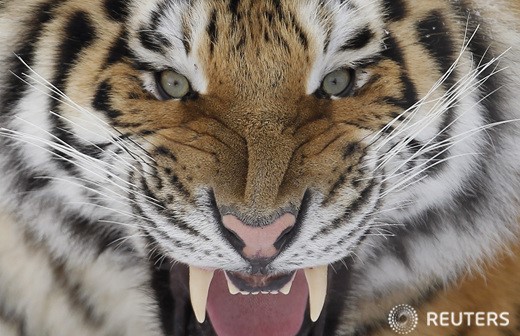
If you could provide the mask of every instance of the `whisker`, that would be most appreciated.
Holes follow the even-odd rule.
[[[64,204],[75,205],[80,205],[96,207],[105,210],[112,212],[134,219],[142,220],[145,221],[149,223],[154,223],[151,219],[131,213],[116,209],[108,207],[103,205],[92,203],[76,201],[72,201],[74,202],[68,202]]]
[[[94,125],[98,127],[105,126],[104,128],[99,128],[103,131],[108,133],[111,139],[116,139],[122,136],[124,136],[122,132],[82,106],[76,103],[63,92],[39,74],[18,55],[14,54],[18,59],[30,72],[36,76],[36,77],[24,73],[24,75],[48,89],[62,99],[59,99],[53,95],[47,93],[40,90],[42,92],[52,98],[61,102],[66,101],[67,105],[84,115],[91,117],[97,122]],[[133,140],[129,139],[133,145],[140,149],[147,158],[153,162],[156,160],[147,152],[145,148],[138,144]],[[33,83],[29,83],[15,74],[13,75],[34,87]],[[133,152],[126,147],[121,148],[129,153]],[[113,134],[108,131],[108,129],[114,130],[118,135]]]
[[[66,146],[55,143],[42,138],[3,128],[0,128],[0,135],[6,137],[32,145],[79,168],[124,191],[130,191],[146,199],[156,205],[162,207],[158,201],[136,190],[138,186],[127,181],[99,166],[98,163],[105,164],[106,163],[79,152]],[[80,163],[70,159],[64,156],[52,151],[48,148],[37,144],[28,140],[33,140],[63,152],[84,163],[88,163],[93,164],[95,169],[100,170],[117,180],[132,188],[129,188],[118,184],[111,180],[106,178],[103,174],[96,172]]]

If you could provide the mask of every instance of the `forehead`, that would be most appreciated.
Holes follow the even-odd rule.
[[[244,0],[216,1],[204,0],[168,0],[139,2],[133,5],[130,23],[130,45],[140,59],[144,59],[155,68],[173,68],[190,78],[195,89],[203,93],[209,89],[210,78],[233,83],[240,79],[251,78],[259,85],[271,86],[284,81],[298,82],[308,94],[318,85],[323,75],[340,67],[351,67],[372,56],[379,51],[384,33],[379,2],[326,0],[270,0],[264,1]]]

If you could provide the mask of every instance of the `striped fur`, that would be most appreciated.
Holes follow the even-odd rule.
[[[168,278],[186,281],[185,265],[247,273],[252,268],[237,252],[223,232],[220,215],[231,214],[260,227],[288,211],[297,215],[297,227],[283,250],[266,270],[273,274],[330,264],[329,294],[323,315],[314,325],[307,317],[300,335],[386,335],[385,317],[391,307],[404,302],[432,310],[485,308],[477,299],[469,299],[467,307],[457,303],[467,291],[483,290],[484,282],[467,277],[474,273],[498,279],[495,309],[519,307],[519,295],[504,295],[501,288],[518,288],[516,256],[504,267],[494,266],[509,248],[517,255],[520,184],[520,32],[516,23],[520,18],[520,6],[514,1],[312,0],[148,0],[0,0],[0,335],[122,335],[212,335],[210,323],[196,324],[184,290],[170,292]],[[157,72],[172,68],[189,79],[194,94],[184,99],[164,100],[156,83]],[[338,68],[353,68],[356,73],[353,91],[344,98],[328,97],[319,89],[324,76]],[[494,331],[497,335],[518,332],[510,329]]]

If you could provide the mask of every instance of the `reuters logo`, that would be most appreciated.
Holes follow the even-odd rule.
[[[388,321],[390,326],[393,331],[399,334],[404,335],[408,334],[415,330],[417,326],[418,322],[418,315],[416,310],[409,305],[403,304],[395,307],[391,310],[388,316]]]

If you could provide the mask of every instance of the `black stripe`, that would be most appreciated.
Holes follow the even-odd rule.
[[[233,15],[237,15],[238,11],[238,6],[240,2],[240,0],[230,0],[229,3],[229,10]]]
[[[103,150],[96,145],[82,144],[68,128],[64,121],[55,115],[51,115],[49,119],[54,123],[52,133],[59,139],[71,147],[76,151],[82,154],[98,159],[102,158]],[[73,157],[62,150],[52,149],[52,153],[54,154],[54,158],[61,168],[65,169],[71,174],[75,176],[78,175],[78,167],[80,163],[75,164],[72,162],[78,162]],[[53,108],[52,111],[57,111],[57,108]]]
[[[495,70],[494,66],[490,66],[477,77],[479,81],[489,77],[486,81],[481,87],[479,91],[479,96],[482,105],[485,109],[485,115],[486,123],[493,123],[505,120],[504,116],[501,112],[500,103],[505,100],[502,91],[497,89],[503,86],[504,81],[502,72],[490,76]],[[493,43],[485,33],[487,30],[481,26],[477,31],[477,26],[478,22],[473,22],[469,30],[471,32],[475,31],[475,34],[469,46],[470,51],[474,54],[473,60],[475,69],[480,64],[487,64],[497,55],[489,48]],[[485,132],[492,134],[496,133],[498,138],[501,129],[509,126],[506,125],[498,127],[494,127]],[[462,9],[463,14],[467,12],[465,9]],[[485,27],[485,23],[479,23]],[[491,92],[496,92],[489,96]]]
[[[478,162],[473,165],[473,172],[471,177],[467,178],[468,183],[462,190],[458,192],[455,198],[455,203],[458,205],[457,214],[452,217],[467,217],[466,223],[469,225],[478,222],[472,218],[480,213],[485,213],[488,200],[492,194],[489,190],[492,179],[489,165],[495,163],[489,158],[494,158],[494,148],[501,148],[501,139],[507,132],[508,124],[487,129],[485,134],[492,139],[493,146],[481,148],[482,153],[479,157]],[[501,86],[503,82],[502,74],[498,73],[490,77],[484,84],[479,91],[480,104],[484,107],[484,116],[486,124],[499,122],[505,119],[501,112],[501,104],[505,99],[501,91],[497,91]],[[488,49],[492,43],[485,34],[486,29],[481,27],[476,32],[469,46],[469,48],[473,54],[474,67],[477,67],[479,63],[484,64],[490,62],[495,56],[493,50]],[[479,75],[477,80],[481,80],[487,77],[494,71],[494,67],[492,66]],[[469,31],[474,31],[478,23],[471,21]],[[485,99],[483,98],[496,90],[496,92]],[[466,9],[462,7],[461,12],[466,14]]]
[[[53,278],[53,282],[59,289],[67,294],[66,298],[71,307],[81,315],[86,324],[98,327],[102,326],[106,320],[104,316],[95,311],[95,307],[89,302],[89,296],[83,287],[83,283],[72,281],[67,268],[67,263],[68,257],[66,254],[59,257],[53,256],[48,246],[48,242],[33,232],[26,230],[24,233],[24,240],[26,245],[32,249],[39,251],[46,256]]]
[[[438,175],[449,162],[447,161],[441,161],[450,156],[450,150],[448,149],[450,145],[447,141],[452,135],[451,132],[455,118],[455,109],[451,107],[445,111],[442,117],[443,118],[442,122],[438,131],[445,130],[436,136],[430,144],[433,145],[443,143],[443,146],[427,152],[422,155],[425,159],[433,159],[434,157],[435,162],[431,162],[430,166],[420,175],[427,175],[431,177]],[[457,106],[459,105],[459,99],[452,105]],[[432,167],[431,164],[435,164]]]
[[[63,88],[66,78],[70,75],[70,71],[80,57],[80,53],[92,44],[92,43],[96,38],[96,30],[89,14],[83,11],[79,11],[73,14],[72,14],[67,24],[63,29],[64,37],[58,49],[59,51],[57,62],[59,69],[59,74],[54,84],[59,88]]]
[[[22,192],[18,195],[19,199],[23,201],[27,197],[32,196],[31,192],[35,192],[44,188],[50,184],[51,180],[44,177],[50,175],[43,171],[39,171],[33,168],[27,167],[26,160],[19,151],[11,151],[9,154],[9,158],[6,162],[5,168],[6,172],[11,172],[16,174],[15,186]],[[7,141],[14,145],[15,140],[9,140]]]
[[[54,17],[52,12],[59,2],[53,1],[41,5],[35,10],[35,14],[29,21],[25,23],[25,27],[31,28],[20,37],[22,46],[15,50],[14,54],[22,58],[29,66],[33,66],[36,49],[36,45],[40,39],[45,29],[46,24],[50,22]],[[7,64],[11,65],[8,69],[14,73],[8,77],[7,82],[2,85],[2,95],[0,101],[0,116],[8,114],[17,102],[19,102],[26,92],[28,85],[15,76],[23,77],[22,73],[27,72],[26,66],[21,63],[16,56],[12,56]]]
[[[417,24],[417,29],[420,43],[425,47],[434,59],[442,74],[447,73],[452,64],[455,62],[455,52],[454,43],[450,36],[450,32],[445,27],[444,19],[441,13],[437,11],[433,11],[423,20]],[[438,163],[428,168],[424,173],[432,176],[440,171],[446,166],[447,162],[442,160],[449,156],[449,151],[443,151],[443,147],[438,149],[424,154],[424,158],[431,158],[435,157]],[[449,125],[455,120],[455,116],[453,112],[453,108],[449,108],[443,115],[443,120],[439,130],[444,130],[443,133],[437,136],[434,143],[438,143],[447,139],[450,135],[450,129]],[[455,85],[455,79],[457,71],[454,70],[446,79],[443,85],[447,91]],[[456,102],[454,105],[458,105]]]
[[[123,58],[130,57],[130,52],[127,41],[128,37],[128,33],[126,30],[121,33],[113,44],[110,48],[107,56],[105,68],[122,60]]]
[[[167,209],[167,205],[158,198],[152,191],[149,187],[144,178],[141,178],[141,192],[147,197],[153,200],[147,202],[148,205],[153,207],[160,215],[167,219],[174,226],[185,232],[191,236],[198,237],[206,241],[211,241],[208,237],[202,234],[196,229],[191,226],[186,222],[179,217],[178,213]],[[137,204],[133,202],[134,209],[137,211],[140,216],[148,218],[142,208]],[[155,228],[155,224],[151,219],[149,225],[153,225]],[[171,240],[171,237],[164,236],[169,240]],[[132,195],[132,199],[136,200],[135,199],[135,195]],[[161,233],[161,230],[155,230],[159,233]]]
[[[152,30],[156,30],[159,25],[161,20],[165,15],[166,11],[170,8],[170,1],[162,1],[161,3],[160,1],[158,8],[151,13],[151,15],[149,25],[149,29]]]
[[[307,36],[305,32],[296,19],[295,15],[291,13],[289,13],[291,20],[292,26],[294,27],[295,31],[299,38],[300,42],[304,48],[304,51],[308,49],[309,42]]]
[[[345,160],[348,158],[350,158],[352,155],[360,150],[360,147],[359,142],[354,142],[350,143],[344,148],[343,153],[342,159]]]
[[[128,233],[116,224],[108,224],[101,223],[97,220],[86,217],[78,213],[66,213],[62,221],[64,229],[68,230],[70,234],[80,241],[84,242],[90,246],[95,246],[98,254],[100,254],[108,250],[117,251],[123,253],[132,253],[132,247],[124,243],[124,238],[128,236]]]
[[[183,27],[183,30],[182,35],[183,33],[182,42],[185,49],[187,55],[188,54],[191,52],[191,45],[190,38],[191,40],[191,35],[186,29],[186,27]]]
[[[63,29],[64,37],[58,48],[59,52],[58,57],[56,62],[55,79],[53,83],[60,91],[65,92],[65,86],[66,80],[71,73],[71,69],[75,66],[82,52],[91,45],[96,38],[96,30],[90,16],[86,12],[78,11],[72,15]],[[54,123],[52,133],[62,141],[84,154],[94,157],[99,158],[103,151],[93,145],[84,145],[69,131],[65,121],[54,115],[49,115],[50,120]],[[61,156],[73,160],[70,156],[63,151],[53,150],[61,167],[71,172],[77,171],[75,165],[58,157]],[[59,100],[54,98],[51,102],[50,110],[54,112],[59,112]]]
[[[126,21],[129,13],[129,9],[128,11],[129,4],[127,0],[105,0],[103,5],[108,17],[115,21],[121,22]]]
[[[105,79],[98,87],[92,103],[92,106],[96,109],[105,113],[109,118],[114,119],[119,117],[123,114],[111,106],[110,101],[112,86]]]
[[[138,37],[142,45],[146,48],[154,52],[160,53],[164,51],[165,48],[171,48],[172,46],[171,42],[162,34],[157,31],[157,29],[161,21],[164,16],[166,11],[169,7],[169,2],[162,2],[156,10],[152,12],[149,23],[141,26],[138,33]]]
[[[164,146],[160,146],[162,145],[155,147],[155,154],[159,156],[165,156],[169,158],[173,161],[176,162],[177,160],[177,158],[173,152]]]
[[[404,19],[407,15],[408,10],[407,9],[407,3],[403,0],[383,0],[383,2],[384,10],[386,14],[389,21],[398,21]]]
[[[359,172],[359,175],[351,174],[355,167],[359,167],[366,155],[366,149],[361,149],[358,143],[351,143],[345,147],[343,155],[343,160],[345,161],[353,159],[351,156],[358,152],[358,158],[357,162],[349,164],[348,162],[337,181],[333,185],[321,204],[324,208],[325,207],[335,200],[334,198],[338,193],[343,186],[349,181],[353,188],[358,189],[360,184],[359,177],[365,175],[361,172]]]
[[[392,33],[391,33],[386,36],[384,43],[385,41],[385,43],[386,48],[381,52],[381,56],[384,58],[392,60],[403,67],[405,63],[403,54],[401,50],[401,47],[398,42],[394,37]]]
[[[33,172],[28,169],[24,171],[17,171],[17,185],[24,191],[29,192],[33,192],[41,190],[50,185],[51,180],[43,174],[38,174],[37,172]],[[23,199],[24,194],[20,195]]]
[[[177,191],[178,191],[187,199],[191,198],[191,194],[189,192],[179,179],[179,177],[175,174],[173,174],[169,176],[169,181],[172,186],[174,186]]]
[[[196,251],[195,245],[188,243],[182,241],[171,237],[163,230],[159,229],[157,225],[151,222],[148,226],[141,228],[141,231],[145,233],[145,237],[151,242],[153,242],[153,245],[147,245],[150,246],[159,247],[160,252],[162,245],[157,239],[159,238],[168,243],[166,244],[172,245],[178,248],[189,250],[190,253],[195,253]],[[157,250],[156,248],[151,250]]]
[[[328,234],[333,231],[340,228],[346,223],[350,222],[351,218],[356,215],[359,210],[364,206],[368,204],[375,188],[377,187],[377,183],[373,180],[360,192],[360,194],[353,203],[344,210],[343,214],[335,219],[327,226],[323,228],[317,233],[311,237],[311,241],[317,239],[319,236]]]
[[[500,102],[503,98],[500,91],[488,96],[492,92],[496,91],[501,85],[500,83],[502,74],[498,73],[488,78],[477,92],[480,103],[484,107],[486,123],[494,123],[504,120],[499,108]],[[489,49],[491,42],[487,38],[483,32],[483,28],[477,30],[477,22],[471,21],[469,25],[468,31],[472,32],[476,30],[468,49],[473,53],[473,57],[474,67],[477,68],[481,64],[485,64],[491,61],[494,56],[493,51]],[[446,131],[438,137],[437,142],[446,141],[450,136],[451,127],[447,127],[455,120],[454,107],[444,113],[441,129],[446,129]],[[444,161],[427,170],[429,175],[434,176],[440,172],[449,162]],[[493,139],[495,146],[498,142],[500,129],[508,126],[500,126],[486,131]],[[438,21],[442,21],[442,16],[438,12],[433,12],[428,17],[429,25],[437,25]],[[428,154],[431,156],[437,155],[436,160],[441,160],[449,156],[449,150],[439,155],[443,149],[441,148]],[[477,81],[482,80],[490,75],[494,71],[494,67],[490,67],[477,77]],[[452,55],[446,55],[446,57],[452,57],[451,61],[447,59],[443,62],[454,62],[455,49],[451,40]],[[456,70],[447,81],[447,86],[453,86],[455,83],[454,79]],[[447,31],[441,30],[442,35],[448,35],[446,38],[450,39]],[[450,44],[450,41],[442,41],[438,43]],[[465,12],[465,8],[460,10]],[[450,52],[449,49],[444,52]],[[459,105],[456,102],[454,106]],[[439,59],[438,63],[442,62]]]
[[[439,11],[432,11],[423,19],[417,23],[416,28],[420,43],[424,48],[428,50],[429,54],[434,58],[437,65],[443,74],[447,73],[449,69],[455,60],[455,51],[454,42],[451,37],[451,33],[446,27],[445,19]],[[452,87],[452,82],[447,84]]]
[[[95,307],[90,304],[89,300],[89,295],[85,293],[85,291],[81,283],[73,282],[72,283],[66,265],[66,261],[60,260],[50,260],[50,263],[54,278],[54,284],[67,293],[66,297],[72,309],[73,309],[79,313],[86,324],[91,325],[98,328],[104,325],[106,318],[98,312],[96,311]]]
[[[347,41],[341,46],[340,51],[346,51],[352,49],[361,49],[367,46],[375,36],[374,32],[369,28],[371,27],[366,26],[355,33],[354,37]]]
[[[282,22],[285,21],[285,14],[280,0],[272,0],[272,3],[279,17]]]
[[[398,98],[394,98],[384,97],[387,103],[395,105],[404,109],[406,109],[410,107],[418,101],[418,94],[416,89],[407,72],[405,60],[399,44],[391,34],[390,34],[385,41],[385,45],[388,47],[382,52],[382,57],[392,60],[398,64],[399,64],[402,70],[401,74],[400,79],[404,86],[404,90],[402,92],[402,97]]]
[[[229,0],[229,2],[228,6],[229,10],[232,15],[235,22],[240,21],[241,17],[241,16],[238,11],[238,7],[240,3],[240,0]]]
[[[490,190],[492,183],[489,168],[490,163],[486,161],[492,156],[484,152],[478,162],[473,165],[474,172],[466,179],[468,182],[463,187],[459,189],[453,197],[453,201],[450,201],[451,206],[442,208],[436,207],[425,210],[402,223],[404,225],[397,227],[390,227],[386,229],[396,236],[388,240],[387,239],[376,254],[376,261],[380,256],[391,254],[406,265],[409,257],[403,253],[402,247],[408,242],[413,242],[419,237],[431,237],[433,240],[437,231],[438,232],[448,223],[452,223],[454,218],[457,219],[455,228],[462,231],[470,230],[475,223],[479,223],[480,214],[492,211],[488,209],[491,195],[494,195]],[[487,152],[492,152],[492,149],[488,149]]]
[[[211,17],[209,23],[207,27],[207,32],[209,36],[210,40],[210,54],[213,54],[215,45],[217,44],[218,40],[217,16],[217,14],[216,10],[214,10],[211,15]]]
[[[156,33],[148,30],[150,29],[144,25],[143,27],[141,27],[139,32],[138,35],[139,40],[142,46],[149,50],[154,52],[159,53],[163,50],[163,46],[160,44]]]
[[[273,5],[275,6],[276,17],[278,20],[280,22],[284,24],[288,25],[290,21],[288,20],[284,11],[279,2],[273,1]],[[289,15],[291,15],[290,12]]]
[[[330,44],[332,36],[332,30],[329,26],[329,29],[327,29],[325,38],[324,43],[324,49],[323,53],[326,54],[328,51]]]

